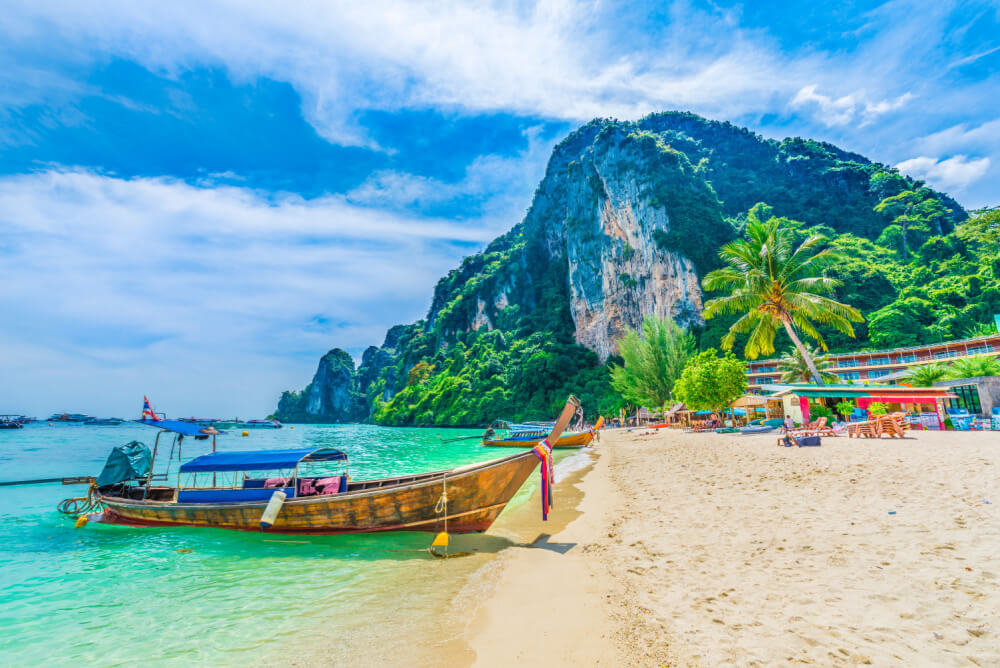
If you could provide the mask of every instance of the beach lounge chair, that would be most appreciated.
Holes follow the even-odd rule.
[[[877,436],[877,423],[873,420],[865,420],[865,421],[849,423],[847,427],[848,438],[857,437],[872,438]]]
[[[833,428],[827,426],[827,417],[821,417],[816,421],[811,423],[806,427],[788,431],[778,440],[778,445],[783,445],[785,440],[785,436],[792,436],[792,438],[818,436],[836,436],[837,434]]]
[[[904,413],[892,413],[894,414],[878,417],[878,422],[879,430],[878,434],[880,438],[883,434],[887,434],[892,438],[903,438],[909,426]]]

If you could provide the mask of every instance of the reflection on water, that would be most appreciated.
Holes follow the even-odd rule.
[[[446,608],[466,576],[493,554],[517,543],[509,538],[489,534],[454,536],[450,550],[473,552],[470,558],[439,560],[428,555],[429,533],[361,534],[338,536],[288,536],[200,529],[140,529],[92,524],[80,529],[54,511],[58,500],[82,492],[82,487],[43,486],[0,487],[0,652],[6,665],[132,664],[138,661],[173,664],[283,663],[335,663],[349,652],[356,664],[433,652],[441,634],[427,634],[432,611]],[[307,446],[340,448],[349,454],[354,478],[400,475],[450,467],[510,454],[482,448],[475,440],[444,443],[440,440],[476,432],[350,426],[298,426],[294,429],[252,431],[247,439],[230,433],[217,439],[220,450]],[[97,474],[112,447],[136,439],[152,444],[156,430],[138,425],[116,427],[48,426],[41,424],[0,434],[1,480]],[[185,459],[202,454],[210,444],[185,442]],[[534,475],[514,501],[525,499],[537,482]]]

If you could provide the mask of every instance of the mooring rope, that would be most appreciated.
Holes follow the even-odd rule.
[[[62,514],[79,516],[96,510],[102,507],[102,502],[94,498],[94,493],[97,489],[97,485],[92,483],[88,489],[87,495],[83,497],[74,497],[65,499],[58,504],[57,509]]]

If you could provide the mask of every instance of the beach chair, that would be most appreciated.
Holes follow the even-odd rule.
[[[827,417],[821,417],[816,421],[808,424],[808,426],[793,430],[786,431],[778,440],[778,445],[785,445],[785,438],[790,436],[793,440],[797,438],[819,436],[835,436],[837,435],[833,428],[827,426]]]
[[[812,431],[812,435],[823,436],[835,436],[837,435],[834,429],[830,426],[828,426],[828,417],[820,417],[815,427]]]
[[[810,436],[835,435],[834,431],[831,427],[827,426],[827,417],[820,417],[818,420],[812,423],[807,427],[795,431],[796,435],[803,436]]]
[[[879,438],[887,434],[890,438],[903,437],[903,430],[894,417],[889,415],[885,415],[877,417],[877,423],[878,427],[877,432]]]
[[[847,432],[849,438],[857,437],[872,438],[877,436],[877,423],[871,419],[859,422],[854,422],[847,425]]]

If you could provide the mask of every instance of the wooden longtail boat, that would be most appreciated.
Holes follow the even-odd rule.
[[[536,467],[544,460],[549,478],[542,488],[547,490],[551,480],[551,455],[543,458],[533,450],[502,458],[443,471],[372,480],[351,480],[346,471],[340,476],[302,474],[299,466],[322,462],[347,462],[347,454],[331,448],[237,452],[212,452],[180,465],[177,486],[153,485],[152,468],[161,433],[172,431],[182,435],[174,441],[177,447],[185,434],[204,440],[214,429],[171,420],[168,428],[158,433],[152,456],[144,445],[133,443],[123,447],[113,466],[114,452],[92,491],[92,501],[104,510],[88,516],[90,521],[133,526],[187,526],[297,534],[326,534],[389,531],[448,531],[454,533],[486,531]],[[555,441],[571,419],[578,401],[571,397],[550,434]],[[267,478],[247,474],[262,471],[292,471],[290,476]],[[180,477],[185,474],[194,475],[194,486],[180,486]],[[198,476],[211,480],[210,486],[197,487]],[[230,486],[218,486],[218,479],[232,477]]]
[[[301,496],[296,493],[324,478],[296,477],[297,486],[280,488],[291,492],[269,530],[273,532],[322,534],[403,530],[408,531],[438,531],[447,516],[449,531],[456,533],[486,531],[539,463],[531,451],[505,458],[450,470],[395,478],[346,482],[346,489]],[[191,490],[174,487],[129,486],[121,490],[99,490],[94,497],[106,507],[99,521],[134,526],[194,526],[259,531],[261,519],[274,489],[240,487],[235,489],[199,488],[203,502],[196,502]],[[226,497],[254,491],[266,492],[256,500],[226,502]],[[436,510],[444,493],[448,497],[447,514]],[[243,483],[255,483],[264,479],[244,479]]]
[[[514,447],[529,448],[535,446],[549,435],[549,431],[543,425],[529,424],[515,424],[502,420],[498,420],[485,431],[482,441],[483,445],[489,447]],[[553,447],[558,448],[571,448],[584,447],[590,444],[594,438],[593,430],[570,432],[563,434],[554,442]]]

